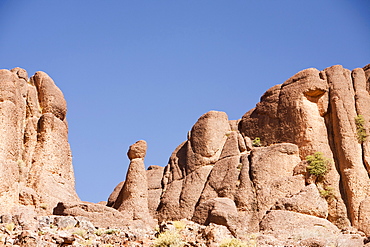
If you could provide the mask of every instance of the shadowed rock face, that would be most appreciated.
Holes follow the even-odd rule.
[[[50,213],[59,201],[79,201],[75,188],[74,176],[71,159],[71,153],[68,141],[68,126],[65,118],[67,109],[63,94],[46,73],[38,72],[29,80],[26,71],[20,68],[10,70],[0,70],[0,158],[0,173],[2,177],[0,181],[0,190],[1,212],[8,212],[17,204],[34,206],[39,210],[40,205]]]

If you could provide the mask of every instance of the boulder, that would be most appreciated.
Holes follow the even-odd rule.
[[[54,215],[67,216],[82,216],[87,218],[96,227],[106,228],[111,227],[109,228],[121,227],[126,226],[132,224],[132,217],[113,208],[98,204],[87,202],[72,203],[66,202],[61,202],[54,208],[53,213]]]
[[[238,167],[240,163],[240,159],[239,156],[231,156],[217,161],[212,170],[200,198],[200,203],[209,199],[220,197],[227,197],[233,200],[237,187],[239,171]]]
[[[267,147],[256,148],[252,150],[251,155],[250,173],[256,192],[256,197],[258,206],[259,216],[261,219],[266,211],[272,207],[278,199],[291,195],[296,194],[305,187],[305,180],[303,175],[293,175],[293,171],[295,167],[300,161],[298,148],[296,145],[287,143],[280,143],[282,144],[277,144]]]
[[[278,239],[282,240],[286,240],[293,239],[296,243],[301,241],[308,240],[312,241],[313,240],[326,243],[324,246],[328,246],[331,244],[335,244],[340,231],[337,227],[327,220],[313,216],[298,213],[290,211],[280,210],[273,210],[265,215],[260,224],[260,230],[262,234],[268,234],[272,235]]]
[[[315,184],[310,184],[303,189],[297,194],[292,196],[278,199],[272,209],[279,210],[285,210],[292,211],[304,214],[306,214],[326,219],[328,215],[328,205],[325,199],[321,195]]]
[[[226,113],[222,112],[214,111],[210,111],[200,117],[191,130],[191,134],[190,139],[192,150],[203,157],[211,157],[215,155],[220,152],[227,138],[226,133],[230,131],[230,127]]]
[[[127,155],[130,160],[136,159],[137,158],[144,159],[146,154],[147,147],[147,143],[143,140],[140,140],[135,143],[136,144],[131,145],[128,151]]]
[[[338,67],[320,71],[311,68],[299,72],[280,85],[275,86],[267,90],[256,107],[245,114],[239,124],[239,128],[243,135],[252,139],[259,137],[263,145],[285,142],[296,144],[300,151],[300,157],[303,161],[307,156],[319,151],[323,153],[327,158],[333,160],[328,173],[325,177],[325,184],[333,189],[335,194],[340,195],[345,182],[341,177],[339,166],[343,150],[338,142],[342,134],[336,132],[344,127],[339,126],[338,117],[335,117],[337,110],[334,109],[336,104],[344,109],[348,108],[349,117],[345,111],[340,111],[344,114],[340,118],[344,120],[349,118],[350,126],[350,131],[345,134],[352,146],[357,146],[353,130],[355,113],[354,93],[349,73]],[[342,228],[347,227],[350,223],[347,217],[347,206],[341,196],[329,202],[329,213],[328,218],[338,226]],[[345,104],[343,100],[337,101],[338,97],[334,97],[334,91],[343,92],[341,99],[347,97],[349,101]],[[338,76],[334,76],[334,70],[338,70]],[[352,150],[349,145],[347,150]],[[343,77],[339,76],[347,74]]]
[[[237,208],[233,200],[226,198],[214,198],[206,201],[200,204],[197,208],[192,219],[194,221],[200,224],[207,225],[211,223],[222,225],[226,226],[234,236],[236,236],[236,232],[239,225]]]

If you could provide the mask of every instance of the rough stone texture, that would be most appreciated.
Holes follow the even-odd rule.
[[[215,164],[211,172],[203,191],[200,199],[200,203],[209,199],[217,197],[227,197],[233,200],[237,187],[239,171],[238,169],[240,158],[237,156],[231,156],[233,157],[228,157],[220,160]]]
[[[355,119],[357,115],[355,101],[355,94],[352,83],[350,71],[339,65],[324,69],[330,89],[331,116],[331,122],[333,126],[334,141],[334,145],[336,153],[335,158],[339,166],[339,170],[341,174],[342,184],[347,200],[347,207],[351,224],[357,227],[358,213],[360,203],[365,199],[368,194],[369,184],[369,177],[362,160],[362,149],[357,140],[356,133]]]
[[[148,187],[147,176],[144,163],[144,158],[146,153],[146,149],[147,145],[145,141],[141,140],[130,146],[127,154],[130,159],[130,163],[124,184],[113,206],[117,210],[122,212],[123,211],[127,214],[134,220],[141,220],[146,222],[149,224],[154,224],[151,215],[149,214],[148,199]]]
[[[323,240],[327,247],[331,243],[335,243],[335,239],[336,239],[340,232],[338,228],[330,222],[324,219],[308,215],[298,213],[290,211],[278,210],[272,210],[264,217],[260,224],[260,229],[261,233],[266,234],[271,234],[278,239],[292,239],[296,241],[304,239],[312,239]]]
[[[250,168],[249,155],[246,154],[241,157],[241,169],[239,177],[240,183],[238,187],[237,192],[235,195],[235,200],[237,207],[243,211],[247,211],[251,214],[252,214],[257,211],[257,203],[255,189],[250,177]]]
[[[191,173],[187,175],[184,179],[176,180],[169,184],[161,199],[159,207],[160,220],[173,219],[180,220],[178,219],[186,218],[191,219],[204,187],[210,172],[214,166],[209,165],[207,166],[203,166]]]
[[[67,109],[63,94],[48,75],[43,72],[37,72],[28,82],[28,73],[19,67],[11,70],[0,70],[0,175],[7,179],[0,179],[0,200],[2,204],[0,211],[9,212],[13,206],[19,204],[35,206],[40,210],[39,205],[47,206],[49,213],[59,201],[79,201],[74,186],[74,175],[71,160],[71,154],[68,142],[68,129],[65,117]]]
[[[120,212],[113,208],[98,204],[91,203],[87,202],[73,203],[64,202],[60,202],[54,209],[53,214],[55,215],[72,216],[81,216],[86,217],[90,221],[96,226],[105,228],[110,227],[112,228],[117,227],[121,227],[127,225],[132,224],[132,218],[130,215]]]
[[[294,168],[300,161],[298,150],[298,148],[295,144],[281,143],[283,144],[278,144],[267,147],[256,148],[251,151],[251,176],[256,190],[257,206],[258,204],[259,217],[262,218],[266,211],[272,207],[278,199],[291,195],[296,194],[305,187],[305,181],[302,175],[293,176],[293,172]]]
[[[52,113],[56,117],[64,121],[66,114],[67,110],[67,106],[63,94],[59,88],[55,85],[53,81],[46,73],[40,71],[35,73],[35,75],[31,78],[32,82],[36,87],[38,92],[39,103],[41,108],[42,113]]]
[[[194,221],[200,224],[207,225],[213,223],[226,226],[235,236],[239,224],[238,219],[238,214],[236,206],[233,200],[226,198],[214,198],[201,203],[198,207],[192,219]]]
[[[314,216],[324,218],[326,219],[328,215],[328,205],[325,199],[321,197],[320,193],[315,184],[310,184],[303,189],[297,194],[290,197],[281,198],[277,201],[272,209],[281,210],[286,210]]]
[[[239,144],[239,136],[238,132],[234,131],[230,131],[232,132],[227,133],[227,139],[224,145],[221,153],[220,158],[221,159],[228,157],[234,156],[238,156],[240,155]]]
[[[364,126],[366,130],[367,134],[369,134],[370,128],[370,107],[369,109],[370,102],[370,98],[369,91],[367,91],[367,87],[366,82],[367,81],[365,71],[362,69],[358,68],[353,70],[351,74],[352,78],[353,85],[355,92],[355,104],[357,115],[361,115],[365,121],[364,122]],[[369,138],[365,138],[367,139],[362,143],[363,161],[369,174],[370,170],[370,143]]]
[[[179,200],[181,193],[182,188],[183,180],[174,180],[166,186],[166,189],[162,195],[158,209],[158,215],[159,221],[172,220],[181,220],[180,204]]]
[[[144,159],[146,154],[147,146],[146,142],[143,140],[139,140],[141,141],[137,141],[135,144],[131,145],[129,149],[127,154],[129,159],[132,160],[138,158]]]
[[[272,87],[261,98],[261,102],[253,109],[245,114],[239,124],[240,130],[245,137],[260,137],[263,144],[270,144],[282,142],[290,142],[298,145],[301,159],[318,151],[322,152],[327,158],[333,160],[329,172],[325,177],[324,185],[332,188],[337,197],[333,200],[328,202],[328,208],[329,212],[328,219],[339,227],[344,228],[351,224],[356,225],[358,214],[358,208],[361,202],[367,196],[368,184],[368,176],[365,167],[367,163],[368,142],[359,145],[356,136],[355,116],[363,114],[367,127],[369,119],[368,112],[369,86],[368,68],[355,70],[351,73],[340,66],[334,66],[321,71],[314,69],[307,69],[298,73],[282,84]],[[347,212],[351,215],[348,219]]]
[[[222,149],[223,145],[226,140],[226,133],[230,130],[230,126],[228,122],[228,117],[224,112],[210,111],[199,118],[197,122],[193,127],[191,131],[190,142],[191,140],[191,146],[194,152],[204,157],[211,157],[215,155]]]
[[[117,199],[117,198],[119,194],[122,189],[123,185],[124,185],[125,181],[120,182],[116,187],[115,187],[113,191],[110,195],[107,202],[106,206],[111,207],[112,207]]]
[[[147,176],[148,186],[148,204],[151,215],[156,215],[156,212],[160,202],[160,198],[162,193],[162,185],[161,183],[164,171],[164,167],[162,167],[155,165],[151,165],[153,166],[149,166],[146,172]]]
[[[363,201],[361,203],[359,210],[359,216],[358,223],[359,227],[358,228],[359,230],[364,232],[367,236],[370,236],[370,196]]]

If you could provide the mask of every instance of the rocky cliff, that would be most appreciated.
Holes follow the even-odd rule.
[[[130,160],[128,172],[124,181],[117,185],[105,205],[79,201],[74,189],[74,179],[67,133],[66,104],[63,95],[49,76],[40,71],[29,79],[24,69],[0,70],[0,117],[1,121],[0,162],[1,179],[0,184],[0,214],[13,214],[20,207],[32,208],[39,215],[36,219],[41,223],[45,220],[39,216],[53,214],[58,216],[47,216],[55,222],[73,220],[73,227],[80,225],[79,221],[89,219],[89,228],[127,227],[150,230],[157,222],[182,221],[189,225],[185,235],[190,236],[193,230],[201,225],[228,232],[230,236],[247,239],[253,234],[258,234],[258,242],[261,246],[282,245],[317,246],[361,246],[370,240],[370,197],[369,193],[370,155],[370,106],[370,65],[350,71],[338,65],[322,70],[304,69],[286,81],[267,90],[257,105],[238,120],[229,120],[225,112],[210,111],[201,116],[188,133],[188,138],[175,149],[165,167],[151,166],[146,170],[144,163],[147,147],[146,142],[141,140],[131,146],[127,154]],[[192,240],[196,246],[203,246],[205,235],[212,234],[199,231],[203,240]],[[312,171],[314,162],[324,165],[324,172]]]
[[[39,212],[50,213],[59,201],[79,201],[74,186],[75,182],[72,164],[70,147],[68,141],[68,128],[66,118],[67,107],[63,94],[50,77],[45,72],[38,72],[29,79],[26,71],[19,68],[9,70],[0,70],[0,172],[0,200],[1,204],[0,213],[10,212],[18,205],[32,206]]]
[[[333,232],[341,230],[356,229],[370,236],[370,208],[369,185],[370,140],[366,137],[369,132],[370,110],[370,65],[350,71],[337,64],[322,71],[308,69],[301,71],[283,83],[267,90],[255,108],[249,111],[239,120],[229,120],[226,113],[213,111],[207,113],[200,117],[188,134],[188,139],[177,147],[169,159],[169,163],[165,168],[151,167],[146,171],[148,182],[148,199],[151,214],[160,221],[171,220],[190,219],[201,224],[215,223],[226,226],[236,237],[246,232],[259,232],[269,233],[285,231],[295,234],[307,226],[306,232],[313,225],[324,225]],[[321,177],[310,174],[307,169],[306,157],[319,152],[327,158],[328,172]],[[125,190],[123,183],[115,190]],[[302,221],[311,223],[305,226]],[[131,179],[128,173],[126,180]]]

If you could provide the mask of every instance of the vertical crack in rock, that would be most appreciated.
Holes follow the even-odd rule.
[[[50,213],[59,201],[80,201],[75,191],[74,176],[72,165],[70,148],[68,142],[68,130],[65,117],[67,109],[63,94],[50,77],[45,72],[37,72],[29,81],[26,70],[19,68],[15,68],[11,70],[0,70],[0,118],[1,126],[0,157],[0,173],[8,179],[0,179],[0,200],[2,204],[0,211],[9,212],[16,205],[33,206],[37,211]],[[40,208],[41,203],[44,209]]]
[[[355,92],[355,104],[357,116],[356,117],[357,121],[362,120],[364,121],[363,126],[367,134],[369,133],[370,113],[370,97],[369,93],[366,89],[366,77],[365,72],[362,68],[358,68],[353,70],[351,74],[353,85]],[[362,159],[365,167],[370,175],[370,143],[365,136],[365,140],[359,140],[362,150]],[[360,128],[359,127],[356,123],[356,128]],[[363,137],[357,136],[358,139]]]
[[[362,201],[367,197],[368,189],[368,177],[367,172],[362,163],[362,153],[361,146],[358,142],[355,134],[356,132],[355,122],[356,114],[353,84],[351,80],[350,71],[343,69],[342,66],[336,65],[324,70],[329,84],[330,90],[331,115],[335,145],[338,163],[344,190],[347,197],[347,208],[349,215],[349,219],[354,226],[358,226],[359,208]]]

